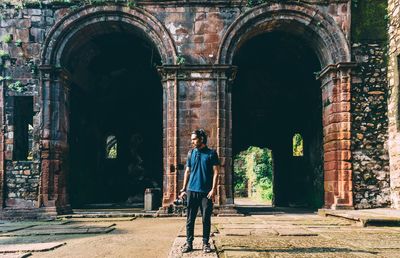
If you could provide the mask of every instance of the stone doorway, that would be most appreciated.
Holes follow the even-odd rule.
[[[322,207],[324,202],[323,154],[322,106],[321,85],[316,79],[316,72],[321,71],[321,65],[312,49],[299,38],[288,33],[279,31],[262,34],[252,38],[242,45],[235,55],[233,62],[238,68],[237,77],[232,87],[232,131],[233,157],[251,146],[257,146],[271,150],[273,159],[273,196],[272,201],[275,206],[303,206],[317,208]]]
[[[68,191],[72,207],[99,207],[99,204],[126,206],[136,206],[143,202],[143,195],[146,188],[160,188],[159,201],[161,205],[163,132],[162,115],[162,86],[155,67],[160,64],[160,58],[155,48],[136,31],[130,27],[111,22],[100,25],[89,26],[72,39],[64,60],[65,68],[70,75],[68,80],[69,94],[70,125],[68,134],[69,152],[69,162]],[[92,30],[101,32],[88,37]]]

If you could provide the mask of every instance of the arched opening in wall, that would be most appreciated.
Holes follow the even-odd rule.
[[[321,65],[314,51],[300,38],[289,33],[276,31],[255,36],[243,44],[234,56],[234,63],[238,68],[237,78],[232,88],[232,130],[233,158],[251,146],[260,146],[271,151],[272,182],[271,186],[272,196],[272,204],[276,206],[304,206],[317,208],[322,207],[324,200],[323,161],[322,99],[320,85],[315,76],[315,72],[320,71]]]
[[[70,95],[69,99],[70,125],[68,134],[69,152],[68,194],[72,207],[98,207],[105,206],[118,207],[123,206],[134,207],[143,205],[145,188],[159,188],[162,193],[162,164],[163,132],[162,111],[163,95],[161,82],[155,67],[160,64],[160,57],[155,47],[142,32],[128,25],[116,22],[104,22],[89,25],[70,40],[62,59],[61,63],[70,73],[69,83]],[[161,203],[161,196],[153,201]]]

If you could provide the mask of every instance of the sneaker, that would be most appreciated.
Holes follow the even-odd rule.
[[[182,253],[187,253],[192,251],[193,249],[193,247],[191,243],[185,243],[185,244],[182,248],[182,250],[181,248]]]
[[[209,243],[205,244],[203,244],[203,249],[202,249],[204,253],[211,253],[212,251],[211,247]]]

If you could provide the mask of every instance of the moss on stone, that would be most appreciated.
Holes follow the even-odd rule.
[[[387,0],[363,0],[361,1],[353,1],[352,10],[352,36],[353,42],[358,42],[374,40],[375,41],[385,41],[387,38]]]

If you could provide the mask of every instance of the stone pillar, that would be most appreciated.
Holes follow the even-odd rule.
[[[164,130],[163,153],[164,158],[163,207],[169,206],[178,195],[178,191],[182,188],[186,161],[188,152],[191,148],[190,135],[191,131],[200,128],[205,129],[208,135],[208,146],[218,152],[221,162],[221,168],[215,204],[218,206],[232,203],[232,177],[231,173],[232,162],[231,153],[230,120],[226,117],[230,115],[230,94],[228,94],[228,83],[232,72],[229,66],[192,65],[182,66],[171,65],[159,67],[164,90],[163,97],[164,104],[163,117]]]
[[[41,67],[42,76],[41,79],[42,114],[41,118],[42,122],[40,140],[41,176],[38,198],[38,207],[42,208],[47,212],[54,212],[61,213],[70,211],[69,202],[67,196],[67,176],[68,166],[67,162],[69,154],[68,147],[69,113],[69,90],[67,82],[68,76],[68,72],[64,70],[52,67]]]
[[[353,207],[351,150],[351,119],[350,106],[351,108],[350,97],[351,81],[350,75],[351,69],[355,65],[352,63],[339,63],[341,64],[331,65],[322,70],[319,76],[321,81],[323,112],[324,157],[324,175],[325,207],[335,209],[352,209]]]
[[[232,90],[231,88],[236,76],[237,68],[236,66],[221,66],[218,72],[218,115],[217,113],[218,121],[218,150],[220,154],[221,164],[220,188],[219,203],[220,205],[225,206],[234,205],[233,172],[232,142]]]
[[[172,69],[167,66],[162,67],[158,67],[158,71],[161,77],[163,89],[163,173],[163,190],[162,207],[168,207],[177,198],[179,189],[178,186],[178,162],[177,158],[178,152],[178,127],[177,123],[178,107],[177,96],[178,92],[177,81],[177,73],[176,69]]]

